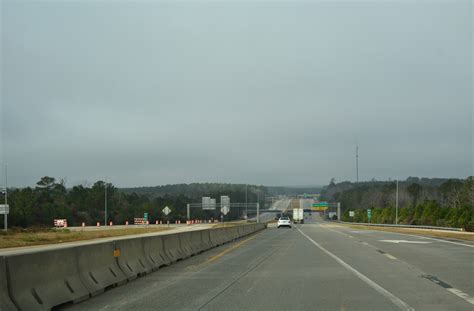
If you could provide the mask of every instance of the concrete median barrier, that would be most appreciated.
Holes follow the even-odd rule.
[[[229,228],[228,233],[231,239],[234,240],[235,240],[241,237],[241,235],[239,233],[238,226],[233,227]]]
[[[182,250],[180,244],[180,240],[177,234],[164,234],[166,235],[162,235],[162,236],[164,251],[167,256],[170,260],[171,262],[175,262],[182,259],[186,257],[186,256]]]
[[[9,296],[8,287],[8,278],[7,274],[5,258],[4,257],[0,257],[0,311],[16,311],[17,309],[16,307],[11,300]]]
[[[152,270],[156,270],[162,266],[170,264],[172,261],[165,252],[163,242],[162,236],[153,236],[149,237],[143,237],[143,245],[145,254],[148,258],[152,266]]]
[[[210,229],[209,234],[210,232],[210,238],[214,246],[218,246],[230,241],[230,237],[227,235],[226,228],[213,228],[215,229]]]
[[[197,245],[193,245],[193,241],[196,237],[201,235],[196,234],[196,232],[183,232],[178,234],[178,235],[180,242],[181,249],[186,258],[194,255],[197,254]]]
[[[146,274],[152,272],[152,265],[145,254],[143,242],[143,238],[133,238],[131,239],[122,239],[114,241],[115,245],[115,249],[119,252],[117,259],[118,264],[123,273],[127,276],[128,280],[132,280],[138,277]]]
[[[81,280],[78,270],[78,266],[75,248],[64,248],[51,251],[43,251],[7,256],[6,259],[9,276],[10,286],[10,296],[15,304],[22,310],[48,310],[55,306],[71,302],[79,302],[89,297],[89,292]]]
[[[119,267],[115,255],[119,255],[113,251],[115,251],[115,246],[114,242],[102,242],[104,243],[99,243],[81,246],[76,248],[76,253],[78,264],[78,268],[81,279],[91,295],[93,296],[102,292],[107,288],[126,283],[127,279],[126,275],[122,271]]]
[[[202,243],[206,251],[207,250],[213,248],[214,246],[210,238],[210,235],[209,230],[202,230],[201,233]]]
[[[208,249],[209,248],[208,244],[203,239],[203,232],[206,230],[197,230],[199,231],[184,232],[179,234],[181,245],[181,249],[185,252],[187,256],[198,254]]]

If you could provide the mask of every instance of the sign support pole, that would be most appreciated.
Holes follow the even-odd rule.
[[[8,187],[7,170],[7,166],[5,163],[5,197],[4,195],[5,201],[5,207],[9,206],[8,205]],[[4,231],[7,232],[8,224],[8,216],[6,212],[4,215]]]
[[[398,179],[396,182],[396,209],[395,224],[398,225],[398,202],[399,204],[398,200],[399,190]]]
[[[257,203],[257,223],[260,223],[260,214],[259,207],[259,203]]]

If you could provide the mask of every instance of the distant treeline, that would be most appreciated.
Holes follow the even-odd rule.
[[[65,218],[70,226],[77,226],[84,222],[88,225],[95,225],[97,221],[104,223],[105,188],[107,184],[107,196],[108,218],[115,224],[124,224],[127,219],[131,224],[134,217],[143,217],[144,213],[148,213],[149,221],[161,220],[180,221],[186,221],[186,203],[201,203],[201,196],[211,196],[219,202],[221,194],[230,196],[232,202],[245,202],[246,190],[245,185],[223,184],[207,184],[173,185],[158,187],[151,187],[150,189],[158,188],[163,191],[159,195],[145,191],[143,187],[139,192],[126,189],[122,191],[111,184],[103,181],[97,181],[90,187],[80,185],[67,189],[62,181],[57,182],[53,177],[44,176],[37,184],[35,188],[9,189],[8,196],[8,202],[10,206],[9,226],[23,227],[38,226],[52,226],[54,219]],[[260,204],[263,208],[267,189],[263,186],[247,185],[247,196],[248,202],[255,202],[259,199]],[[197,219],[220,218],[220,211],[205,211],[196,208],[191,210],[191,217]],[[226,221],[241,218],[243,210],[231,209],[230,213],[226,217]],[[167,216],[163,214],[162,210],[166,205],[173,211]],[[0,223],[3,228],[3,217],[0,217]]]
[[[399,223],[403,224],[460,227],[470,231],[474,230],[474,178],[470,176],[464,180],[460,179],[433,179],[410,177],[404,181],[399,181]],[[396,212],[395,208],[396,196],[396,181],[373,181],[355,183],[347,182],[337,183],[333,182],[322,191],[321,198],[330,201],[339,201],[343,210],[342,221],[368,222],[367,209],[372,209],[372,223],[395,223]],[[355,211],[355,217],[349,217],[349,211]]]
[[[258,187],[253,185],[218,183],[193,183],[189,184],[172,184],[160,186],[147,187],[122,188],[119,190],[129,194],[134,193],[141,195],[145,195],[151,198],[161,197],[167,195],[171,196],[182,195],[192,198],[200,198],[205,193],[224,193],[227,191],[233,191],[238,189],[238,192],[245,191],[246,187],[248,192],[253,191]],[[315,186],[313,187],[294,187],[272,186],[259,186],[259,189],[264,190],[267,195],[294,195],[307,193],[310,194],[320,193],[322,187]]]

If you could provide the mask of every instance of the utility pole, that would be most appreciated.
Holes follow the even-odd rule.
[[[259,198],[260,190],[257,189],[256,194],[257,192],[257,223],[260,223],[260,219],[259,204]]]
[[[396,182],[396,215],[395,224],[398,225],[398,202],[399,190],[398,179]]]
[[[246,204],[245,207],[245,216],[247,220],[248,217],[248,208],[247,210],[248,202],[247,192],[248,190],[248,184],[246,184],[245,196],[245,200]]]
[[[7,170],[7,164],[5,164],[5,194],[4,198],[5,202],[5,208],[7,208],[8,204],[8,198],[7,200],[8,194],[8,187]],[[4,230],[6,233],[8,226],[7,222],[8,220],[8,216],[6,212],[4,215]]]
[[[105,198],[104,203],[105,211],[104,216],[105,214],[105,224],[103,225],[107,226],[107,179],[106,177],[104,186],[105,190]]]
[[[357,184],[359,182],[358,173],[358,157],[359,159],[358,152],[358,146],[356,146],[356,180]]]

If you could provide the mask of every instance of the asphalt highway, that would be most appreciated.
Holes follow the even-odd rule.
[[[269,209],[272,210],[276,210],[285,211],[290,207],[291,199],[281,199],[283,200],[278,200],[273,203]],[[267,222],[273,219],[277,216],[277,213],[270,212],[264,213],[266,212],[260,214],[260,221],[263,222]],[[252,220],[256,220],[256,217],[253,217]]]
[[[474,306],[474,243],[439,239],[386,232],[358,230],[322,221],[314,213],[301,225],[296,225],[290,229],[273,227],[251,236],[211,250],[159,270],[125,285],[115,288],[82,303],[64,307],[71,310],[297,310],[473,310]]]

